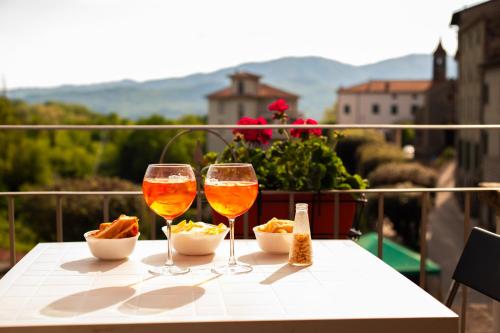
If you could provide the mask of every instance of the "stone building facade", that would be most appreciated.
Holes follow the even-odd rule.
[[[459,66],[459,74],[457,82],[457,120],[459,124],[500,124],[500,1],[490,1],[463,10],[455,13],[452,18],[451,24],[459,27],[458,36],[458,48],[456,56]],[[459,131],[457,144],[459,167],[457,173],[457,185],[461,186],[474,185],[481,181],[500,181],[500,133],[496,131],[464,131]]]
[[[458,48],[456,56],[459,67],[457,85],[457,123],[462,124],[500,124],[500,0],[493,0],[476,5],[454,13],[450,24],[458,27]],[[457,148],[458,154],[458,166],[456,174],[456,186],[477,186],[480,181],[500,182],[500,132],[495,130],[463,130],[458,132]],[[488,224],[493,224],[493,214],[484,206],[474,205],[473,212],[480,212],[481,222]]]
[[[417,111],[415,119],[416,124],[456,124],[455,103],[455,80],[447,78],[446,67],[446,63],[447,55],[440,42],[433,54],[432,77],[431,83],[425,94],[425,101],[423,106]],[[434,159],[447,147],[454,147],[455,143],[455,131],[446,131],[428,130],[426,131],[417,131],[416,136],[416,151],[417,157],[425,159]]]
[[[292,121],[298,117],[298,104],[299,96],[283,90],[261,82],[261,76],[247,72],[236,72],[228,77],[232,80],[229,86],[208,95],[208,124],[236,124],[240,118],[245,117],[256,118],[260,116],[264,117],[269,123],[273,122],[272,118],[272,113],[268,111],[267,106],[275,100],[279,98],[285,99],[289,106],[288,113]],[[225,145],[220,139],[213,135],[207,135],[207,145],[208,151],[214,151],[218,152],[223,150]],[[231,141],[233,137],[232,130],[224,130],[219,132],[227,141]]]

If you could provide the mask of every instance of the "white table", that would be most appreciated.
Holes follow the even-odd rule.
[[[287,256],[268,255],[260,251],[254,240],[237,240],[236,251],[240,260],[252,264],[255,269],[250,273],[234,276],[219,276],[210,272],[212,261],[226,260],[228,253],[228,241],[223,242],[215,256],[191,257],[175,255],[176,263],[192,266],[192,273],[174,277],[152,276],[147,272],[148,265],[161,265],[165,257],[166,241],[140,241],[128,261],[100,261],[92,257],[85,243],[40,243],[0,280],[0,332],[170,332],[229,332],[233,333],[258,332],[424,332],[457,333],[458,317],[435,299],[381,261],[351,241],[333,240],[314,240],[314,265],[307,268],[294,268],[286,264]]]

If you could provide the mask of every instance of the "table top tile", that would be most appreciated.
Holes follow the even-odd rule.
[[[215,255],[191,257],[175,254],[174,259],[178,264],[191,266],[192,271],[186,275],[174,276],[153,276],[148,273],[149,266],[160,266],[165,260],[166,241],[139,241],[133,254],[128,260],[102,261],[92,257],[85,242],[39,244],[12,269],[0,282],[0,328],[33,327],[40,325],[54,329],[80,324],[109,325],[160,323],[191,323],[240,321],[248,322],[321,320],[330,325],[337,320],[374,319],[386,321],[390,327],[391,320],[410,319],[425,323],[422,318],[441,320],[455,328],[457,316],[432,297],[381,261],[351,241],[333,240],[314,240],[314,265],[302,269],[287,265],[287,256],[266,254],[260,251],[254,240],[238,240],[235,247],[241,261],[253,265],[254,270],[248,274],[234,275],[219,275],[211,272],[212,263],[226,261],[228,252],[228,241],[223,242]]]

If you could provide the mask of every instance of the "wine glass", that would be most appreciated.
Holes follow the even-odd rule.
[[[143,180],[142,189],[145,200],[150,209],[165,219],[167,227],[167,240],[168,244],[167,259],[165,263],[162,267],[151,268],[150,272],[154,274],[165,275],[176,275],[188,273],[190,268],[183,268],[174,265],[172,255],[171,226],[173,219],[185,213],[191,205],[196,195],[196,180],[191,166],[186,164],[150,164],[147,169]]]
[[[227,264],[217,265],[213,268],[215,272],[221,274],[234,274],[250,272],[253,268],[249,265],[241,264],[236,261],[234,253],[234,226],[235,218],[247,212],[253,204],[258,194],[258,181],[254,170],[252,164],[234,163],[226,164],[213,164],[209,167],[205,181],[204,189],[207,200],[213,209],[220,214],[228,218],[230,230],[230,256]]]

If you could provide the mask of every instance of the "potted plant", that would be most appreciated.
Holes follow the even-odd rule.
[[[208,163],[221,162],[232,162],[251,163],[256,171],[261,192],[248,214],[248,228],[264,223],[273,217],[283,218],[292,217],[289,210],[290,194],[285,192],[292,192],[294,202],[309,202],[311,228],[314,236],[318,238],[331,238],[334,234],[335,195],[331,193],[323,193],[322,190],[337,189],[365,189],[368,183],[358,175],[349,173],[335,152],[336,134],[329,140],[323,135],[320,129],[293,129],[289,131],[285,129],[279,129],[279,138],[272,139],[272,129],[251,129],[237,128],[233,130],[234,140],[220,154],[210,153],[205,156]],[[339,194],[339,201],[339,235],[346,237],[351,228],[356,210],[357,196],[349,194]],[[274,118],[284,124],[288,123],[287,110],[288,106],[284,100],[279,99],[267,106]],[[268,122],[262,117],[256,119],[244,117],[239,120],[238,125],[264,125]],[[292,124],[318,124],[314,119],[297,119]],[[244,234],[243,223],[239,222],[236,226],[236,233],[239,237]],[[214,221],[223,222],[223,218],[213,211]]]

